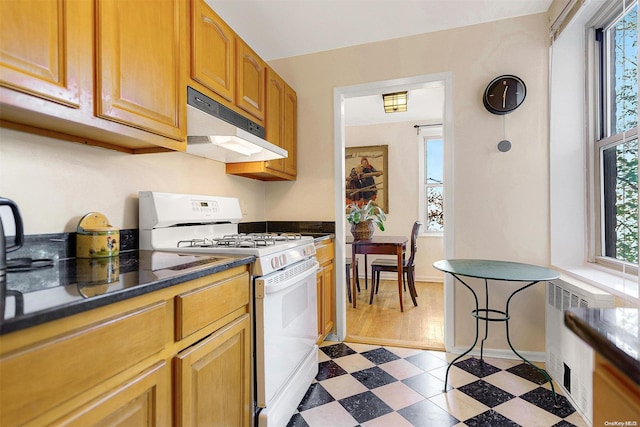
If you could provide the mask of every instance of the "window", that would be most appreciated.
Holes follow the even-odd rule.
[[[422,130],[420,134],[424,166],[422,169],[421,186],[421,216],[424,226],[423,233],[442,233],[444,230],[444,175],[443,171],[444,159],[444,141],[442,135],[442,128],[438,127],[437,129],[431,129],[426,132]]]
[[[597,262],[622,270],[638,265],[638,136],[637,131],[638,109],[638,1],[620,1],[608,4],[609,9],[601,14],[602,18],[594,32],[596,66],[595,87],[595,111],[592,111],[594,135],[593,145],[594,149],[594,193],[596,201],[595,228],[592,259]]]

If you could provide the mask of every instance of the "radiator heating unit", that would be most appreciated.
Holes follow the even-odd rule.
[[[569,279],[558,279],[547,282],[546,293],[546,370],[554,380],[563,390],[565,394],[583,417],[592,425],[592,397],[593,393],[592,380],[592,373],[594,365],[594,353],[592,348],[567,328],[564,323],[564,311],[570,308],[607,308],[614,307],[614,296],[602,290],[587,284]]]

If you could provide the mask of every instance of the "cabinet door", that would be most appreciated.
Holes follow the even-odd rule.
[[[0,40],[0,85],[15,90],[39,97],[68,107],[79,108],[81,95],[85,80],[91,81],[92,65],[91,56],[92,24],[91,3],[81,0],[35,1],[30,0],[20,1],[0,1],[0,26],[2,33]],[[9,101],[3,98],[2,102]]]
[[[99,397],[68,416],[56,421],[55,425],[72,426],[133,426],[165,426],[170,424],[171,391],[170,386],[170,371],[166,363],[162,361],[125,382],[120,386]]]
[[[176,373],[176,426],[242,426],[249,427],[253,408],[251,391],[250,322],[249,314],[245,314],[202,341],[185,350],[177,356],[175,365]]]
[[[593,372],[593,426],[598,426],[615,425],[612,420],[638,422],[638,408],[640,408],[640,387],[621,371],[602,356],[596,352],[596,359],[595,368]],[[623,424],[621,425],[633,425],[635,424]]]
[[[96,114],[101,117],[181,141],[186,139],[186,86],[184,61],[185,37],[184,33],[186,9],[181,0],[157,1],[102,0],[97,2],[96,79]]]
[[[283,172],[296,177],[297,171],[297,96],[295,91],[286,84],[285,91],[283,117],[283,148],[288,151],[288,158],[284,159],[284,167]]]
[[[283,117],[285,102],[285,82],[272,70],[267,68],[267,89],[266,126],[266,139],[270,142],[279,147],[284,148],[284,122]],[[273,170],[284,171],[284,159],[268,160],[268,167]]]
[[[262,124],[264,123],[265,113],[266,87],[265,89],[266,75],[266,65],[258,55],[243,41],[237,37],[237,55],[236,66],[237,70],[236,87],[237,92],[236,101],[236,105],[252,115]]]
[[[192,79],[202,84],[230,102],[234,102],[235,80],[235,32],[202,0],[193,0],[191,12],[191,75]]]
[[[0,426],[21,425],[96,387],[144,360],[163,351],[170,339],[171,307],[162,299],[126,312],[117,314],[49,338],[45,342],[27,346],[13,353],[5,355],[0,359]]]
[[[318,344],[322,342],[333,329],[335,321],[335,291],[334,268],[333,262],[323,265],[317,274],[318,321]]]

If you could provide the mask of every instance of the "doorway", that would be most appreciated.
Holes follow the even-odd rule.
[[[450,73],[441,73],[433,75],[426,75],[338,88],[334,88],[334,124],[335,202],[336,234],[336,331],[338,339],[343,340],[347,337],[347,302],[345,284],[345,255],[351,248],[345,244],[345,236],[349,233],[345,217],[345,149],[347,142],[347,123],[353,123],[351,113],[360,116],[372,116],[366,112],[359,114],[347,110],[346,105],[355,105],[369,97],[381,97],[381,94],[407,90],[409,92],[439,85],[444,87],[443,105],[439,105],[444,138],[447,142],[445,161],[450,162],[453,142],[451,121],[452,103],[451,89],[452,77]],[[410,226],[404,226],[408,221],[412,224],[415,219],[419,217],[418,204],[407,211],[406,206],[393,206],[394,200],[401,194],[392,194],[388,197],[391,204],[386,226],[388,235],[408,235]],[[453,298],[446,286],[440,304],[444,318],[444,347],[450,349],[453,316],[450,307]],[[416,129],[412,129],[415,152],[406,152],[406,147],[394,155],[414,159],[419,158],[417,144],[419,137]],[[444,248],[444,257],[453,252],[451,233],[446,232],[441,236]],[[395,323],[395,331],[404,330],[403,322],[409,322],[409,315],[394,322],[388,318],[385,324]],[[415,116],[395,121],[414,122],[418,125],[430,120],[426,113],[421,119]],[[414,186],[410,191],[415,202],[420,190],[418,178],[410,182]],[[445,204],[452,206],[453,196],[445,181]],[[453,228],[453,217],[450,210],[444,212],[448,231]],[[384,299],[383,289],[396,289],[394,285],[386,286],[382,279],[380,292],[375,298]],[[447,176],[452,174],[452,166],[448,162],[445,168]],[[422,268],[431,269],[430,262],[423,262]],[[403,222],[400,214],[404,209],[406,218]],[[386,117],[379,124],[390,122]],[[423,305],[427,305],[427,298],[423,298]],[[399,179],[391,175],[388,180]],[[395,300],[397,306],[397,290],[395,290]],[[376,318],[383,320],[378,312]],[[391,150],[388,157],[394,156]],[[418,281],[421,273],[417,271]],[[411,108],[411,96],[408,107]],[[372,143],[359,145],[376,145]],[[353,312],[348,318],[353,318]]]

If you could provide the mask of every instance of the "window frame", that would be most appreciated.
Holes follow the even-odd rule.
[[[604,34],[632,7],[638,4],[637,0],[631,1],[627,7],[624,0],[618,0],[603,7],[586,26],[587,35],[586,56],[588,73],[586,93],[588,102],[586,111],[588,153],[586,167],[590,199],[587,212],[589,228],[588,232],[589,240],[587,261],[622,273],[638,274],[638,265],[603,255],[604,249],[604,205],[602,200],[604,175],[603,154],[604,150],[638,138],[637,126],[626,131],[609,135],[611,127],[609,105],[607,98],[610,94],[608,90],[611,84],[610,75],[602,71],[611,68],[606,58],[610,51],[609,40],[604,39]]]
[[[444,128],[440,125],[426,126],[426,129],[420,129],[418,133],[419,185],[419,217],[425,226],[421,228],[420,236],[443,236],[446,226],[446,222],[442,231],[434,231],[428,230],[428,216],[426,192],[429,187],[438,187],[442,188],[443,200],[443,204],[446,199],[445,192],[445,184],[446,180],[445,165],[446,140],[444,136]],[[441,140],[443,144],[443,157],[442,161],[443,173],[443,182],[440,184],[429,184],[426,182],[427,174],[427,166],[426,162],[427,150],[427,140]],[[446,220],[446,213],[443,214]],[[446,207],[442,208],[446,211]]]

